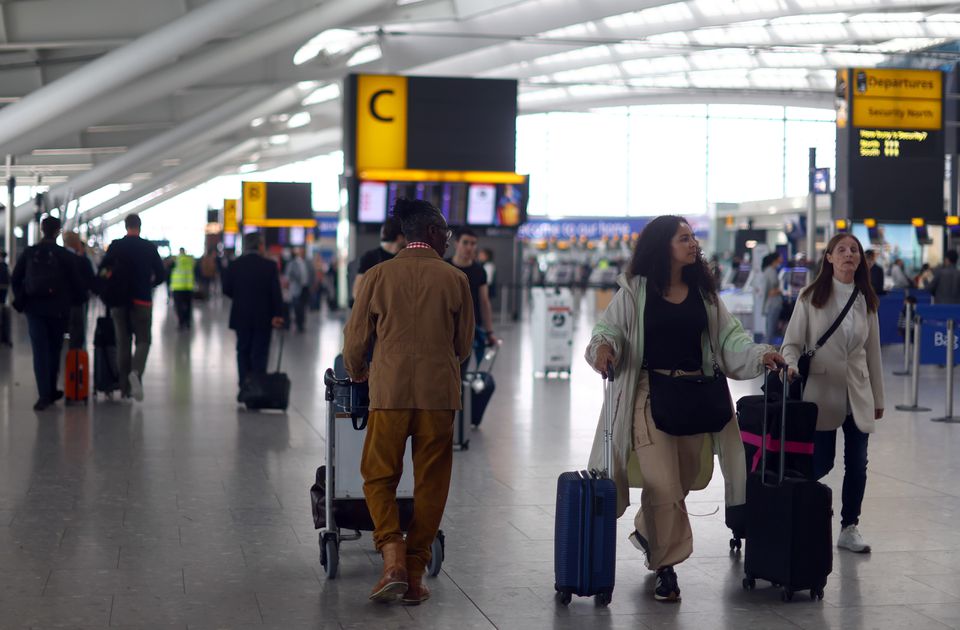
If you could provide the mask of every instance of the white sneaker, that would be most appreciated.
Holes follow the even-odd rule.
[[[128,377],[130,388],[130,394],[138,402],[143,400],[144,395],[142,383],[139,377],[135,371],[131,371]]]
[[[859,531],[857,525],[851,525],[842,529],[839,536],[837,546],[840,548],[846,549],[856,553],[870,553],[871,549],[870,545],[866,543],[863,537]]]

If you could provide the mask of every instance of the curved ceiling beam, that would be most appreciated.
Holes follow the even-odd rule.
[[[489,28],[479,18],[471,30],[458,25],[444,24],[421,28],[416,25],[403,29],[404,37],[389,37],[390,32],[402,30],[386,28],[388,44],[394,52],[394,64],[408,71],[430,74],[451,74],[478,76],[504,66],[531,61],[540,57],[589,47],[591,38],[599,43],[612,40],[637,39],[677,32],[792,16],[821,14],[827,11],[861,13],[925,7],[934,8],[943,6],[942,0],[911,0],[909,4],[902,0],[877,0],[866,6],[860,0],[837,0],[829,8],[815,3],[788,3],[786,10],[779,2],[767,8],[749,9],[736,13],[705,13],[703,8],[715,0],[693,0],[682,4],[672,2],[671,7],[629,8],[617,15],[595,16],[561,25],[539,29],[533,33],[512,25],[496,30]],[[527,37],[539,35],[536,42],[504,41],[515,35]],[[646,23],[643,18],[646,11],[663,13],[657,21],[651,15]],[[510,34],[497,39],[489,34]],[[450,37],[440,37],[445,31],[451,32]]]
[[[77,109],[89,101],[176,59],[180,55],[190,51],[236,24],[239,20],[268,5],[272,0],[217,0],[193,11],[181,18],[105,55],[56,81],[32,93],[19,102],[0,110],[0,145],[13,139],[25,130],[37,128],[56,118]]]
[[[213,76],[255,61],[289,46],[292,41],[305,41],[317,33],[356,18],[384,4],[386,0],[359,0],[331,1],[316,8],[282,20],[253,33],[202,52],[124,86],[123,90],[97,99],[44,127],[32,127],[13,142],[0,134],[0,153],[20,154],[51,140],[64,136],[167,95],[182,88],[200,83]]]

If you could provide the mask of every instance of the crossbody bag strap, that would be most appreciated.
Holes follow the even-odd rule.
[[[818,340],[814,348],[807,352],[811,357],[821,348],[840,325],[852,307],[859,294],[859,288],[855,287],[850,297],[839,315],[835,320],[830,327]]]

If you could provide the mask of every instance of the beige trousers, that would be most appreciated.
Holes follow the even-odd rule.
[[[684,436],[672,436],[657,429],[652,418],[649,401],[649,382],[646,370],[642,370],[638,383],[633,419],[633,443],[643,478],[640,508],[635,517],[635,529],[649,542],[649,565],[652,570],[681,563],[692,554],[692,532],[684,501],[698,475],[704,435]]]

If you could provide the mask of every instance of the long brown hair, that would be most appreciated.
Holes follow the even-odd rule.
[[[879,300],[871,284],[864,251],[861,243],[856,237],[849,233],[838,233],[828,243],[822,259],[819,271],[813,283],[802,292],[801,297],[810,299],[813,306],[817,308],[823,308],[829,300],[832,294],[834,271],[833,265],[827,260],[827,254],[832,254],[836,246],[842,239],[849,238],[855,242],[860,254],[859,264],[854,274],[854,283],[864,297],[869,312],[876,312]]]

